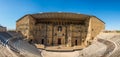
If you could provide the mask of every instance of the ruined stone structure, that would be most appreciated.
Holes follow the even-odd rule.
[[[6,27],[4,27],[0,25],[0,32],[4,32],[7,31]]]
[[[92,41],[101,31],[105,29],[105,23],[101,20],[94,16],[87,15],[83,14],[69,13],[64,13],[60,12],[62,13],[54,12],[50,12],[48,13],[44,13],[32,14],[28,14],[24,16],[18,20],[17,19],[16,26],[16,30],[17,32],[21,32],[24,36],[25,38],[31,40],[29,41],[33,41],[33,42],[38,44],[42,44],[46,46],[60,46],[58,45],[70,47],[75,46],[80,46],[84,47],[90,45]]]

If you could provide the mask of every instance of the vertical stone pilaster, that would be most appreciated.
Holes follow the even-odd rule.
[[[53,38],[54,40],[54,24],[52,24],[52,47],[54,45],[53,40],[54,42]]]
[[[67,47],[71,47],[72,45],[72,25],[69,25],[68,37],[67,42]]]

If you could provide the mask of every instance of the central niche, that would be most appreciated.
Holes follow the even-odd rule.
[[[52,32],[54,33],[53,38],[53,42],[54,40],[53,44],[58,45],[64,45],[65,44],[66,36],[66,26],[64,25],[57,25],[53,27],[54,31]]]
[[[62,25],[58,25],[60,26],[57,26],[57,36],[60,37],[64,36],[64,32],[65,34],[64,29],[65,29]]]
[[[62,30],[62,26],[58,26],[58,31],[61,32]]]

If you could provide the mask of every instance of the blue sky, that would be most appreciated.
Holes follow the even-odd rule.
[[[83,14],[94,15],[101,19],[102,20],[106,23],[106,30],[120,30],[120,1],[118,0],[0,0],[0,24],[7,27],[9,29],[15,29],[16,24],[16,20],[18,20],[18,19],[26,14],[30,14],[44,12],[60,12],[58,11],[65,12],[81,13]]]

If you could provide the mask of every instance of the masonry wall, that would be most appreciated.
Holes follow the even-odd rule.
[[[84,40],[85,39],[87,34],[87,30],[88,26],[85,25],[87,24],[78,24],[80,25],[75,24],[71,24],[66,26],[62,25],[62,31],[60,32],[56,30],[58,30],[58,26],[60,25],[47,24],[46,26],[46,24],[38,23],[35,21],[37,20],[30,16],[25,16],[25,17],[21,19],[21,20],[17,22],[16,26],[17,26],[16,30],[22,32],[23,35],[30,40],[32,39],[35,43],[49,45],[47,46],[52,45],[58,45],[58,38],[60,38],[62,42],[61,41],[61,45],[66,45],[68,43],[69,45],[67,46],[74,46],[81,45]],[[42,40],[44,40],[44,43],[42,43]],[[76,43],[77,40],[77,45]]]
[[[91,36],[92,38],[96,37],[99,33],[105,29],[105,23],[104,23],[100,20],[95,17],[92,17],[90,18],[91,22]]]
[[[97,18],[93,16],[89,18],[91,19],[90,20],[89,25],[87,38],[85,44],[86,45],[90,45],[95,37],[102,31],[105,29],[105,23],[100,20]]]
[[[82,44],[84,41],[86,37],[87,33],[87,26],[86,28],[85,24],[81,25],[73,25],[72,28],[72,45],[75,46],[82,45]],[[77,43],[77,44],[76,45],[76,43]]]
[[[16,23],[16,31],[20,31],[26,38],[30,38],[29,39],[34,41],[35,43],[47,45],[49,46],[54,45],[58,45],[58,39],[61,39],[62,43],[61,41],[61,45],[74,46],[86,46],[90,45],[92,41],[101,31],[105,29],[105,24],[101,21],[95,17],[90,17],[90,20],[89,18],[82,21],[84,22],[80,24],[74,24],[64,25],[60,25],[62,26],[62,30],[60,33],[58,30],[58,26],[61,26],[53,23],[51,24],[40,23],[36,21],[38,20],[34,19],[32,16],[26,15],[28,16],[23,17],[21,20]]]
[[[0,32],[3,32],[7,31],[6,27],[0,27]]]
[[[36,32],[37,34],[36,30],[37,31],[35,26],[36,20],[31,16],[29,16],[29,30],[28,28],[29,32],[29,35],[28,33],[29,37],[28,38],[34,41],[35,42],[36,42],[35,37],[37,35]]]
[[[23,17],[20,21],[17,21],[16,26],[16,30],[17,32],[21,32],[25,37],[26,39],[29,35],[28,36],[29,32],[29,16],[27,16]]]

